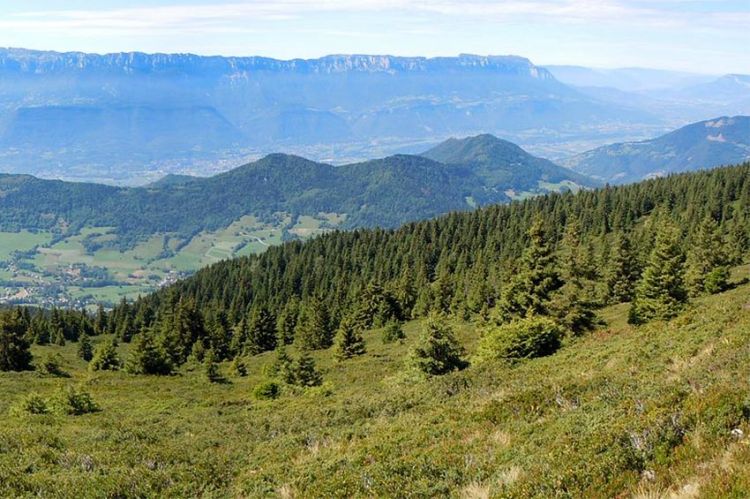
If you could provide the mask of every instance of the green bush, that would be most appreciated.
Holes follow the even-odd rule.
[[[499,326],[487,332],[481,340],[477,354],[478,358],[482,360],[500,359],[511,360],[540,357],[552,354],[560,347],[561,338],[563,334],[563,328],[555,322],[547,318],[532,316]]]
[[[265,381],[255,386],[253,390],[253,395],[256,399],[263,400],[267,400],[276,399],[280,394],[280,387],[278,383],[274,381]]]
[[[63,361],[62,356],[58,353],[53,354],[48,354],[41,363],[39,367],[40,372],[49,375],[59,377],[69,377],[69,374],[62,369],[62,363]]]
[[[705,278],[704,285],[705,291],[710,294],[716,294],[725,291],[728,287],[728,283],[730,276],[730,269],[726,266],[721,266],[714,269],[707,274]]]
[[[45,414],[49,412],[49,409],[46,400],[36,393],[29,393],[15,404],[11,406],[10,411],[11,414],[16,416]]]
[[[243,377],[247,376],[247,365],[245,357],[241,355],[237,355],[232,361],[230,365],[229,370],[231,375],[239,377]]]
[[[400,324],[396,321],[391,321],[384,327],[382,339],[383,343],[390,343],[403,340],[405,338],[405,334]]]
[[[96,412],[100,410],[88,392],[82,391],[72,387],[68,387],[61,392],[53,402],[54,407],[56,412],[67,415],[81,415]]]

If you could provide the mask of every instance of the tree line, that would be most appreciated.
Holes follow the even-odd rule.
[[[450,315],[491,325],[495,355],[532,356],[552,349],[561,334],[578,335],[596,326],[596,308],[630,301],[630,321],[637,324],[675,316],[693,296],[726,290],[730,267],[743,261],[750,246],[750,163],[738,166],[671,176],[628,185],[574,193],[554,194],[406,225],[396,230],[373,229],[333,232],[304,243],[296,241],[268,249],[264,254],[223,261],[197,272],[194,276],[131,303],[124,301],[108,313],[101,310],[84,321],[92,334],[109,333],[120,342],[137,341],[135,352],[150,352],[143,372],[168,372],[192,359],[209,357],[215,361],[243,358],[274,349],[284,365],[284,346],[295,343],[303,353],[335,346],[340,360],[365,352],[360,332],[377,326],[398,327],[398,323],[414,318]],[[433,324],[421,348],[425,351],[451,351],[451,368],[459,367],[450,337],[439,324]],[[34,334],[24,336],[37,342]]]

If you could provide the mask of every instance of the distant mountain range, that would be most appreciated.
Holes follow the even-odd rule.
[[[334,161],[416,150],[450,137],[486,132],[523,137],[525,142],[574,140],[609,137],[619,129],[660,127],[660,118],[645,110],[601,101],[559,82],[550,72],[521,57],[468,55],[434,58],[357,55],[336,55],[310,60],[282,61],[259,57],[206,57],[184,54],[125,53],[104,55],[0,49],[0,171],[82,180],[102,179],[111,183],[146,182],[168,173],[216,171],[239,158],[281,150]]]
[[[450,211],[465,210],[488,204],[508,201],[513,197],[562,189],[594,186],[595,181],[529,154],[513,144],[488,135],[460,140],[451,140],[421,155],[400,155],[343,166],[334,166],[284,154],[272,154],[260,160],[209,178],[172,175],[145,187],[133,188],[44,180],[25,175],[0,175],[0,230],[41,229],[74,232],[85,226],[115,227],[121,239],[113,243],[116,247],[153,233],[173,233],[188,239],[198,231],[223,228],[245,215],[269,217],[276,213],[289,213],[296,216],[334,213],[343,217],[343,228],[370,226],[394,227],[405,222],[433,217]]]
[[[549,65],[544,68],[552,73],[554,77],[563,83],[577,87],[607,87],[628,92],[639,92],[659,90],[675,90],[712,82],[717,76],[698,74],[685,72],[643,68],[594,68],[566,65]]]
[[[735,116],[718,118],[692,124],[651,140],[615,144],[598,148],[573,157],[563,162],[564,165],[584,174],[606,182],[619,183],[633,182],[646,178],[680,172],[738,163],[750,158],[750,116]]]
[[[720,76],[641,68],[599,69],[574,66],[545,66],[560,81],[593,98],[605,103],[642,110],[649,110],[671,128],[721,115],[750,115],[750,75],[732,74]]]

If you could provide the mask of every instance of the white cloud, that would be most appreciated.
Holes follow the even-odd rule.
[[[750,20],[750,12],[682,12],[674,8],[675,3],[670,0],[640,4],[615,0],[518,0],[496,1],[471,0],[465,1],[445,0],[250,0],[245,2],[193,5],[181,5],[104,9],[29,11],[7,15],[0,23],[0,28],[31,30],[96,30],[109,29],[121,31],[164,30],[201,30],[212,31],[218,27],[230,27],[263,22],[281,22],[316,14],[391,12],[441,16],[448,18],[470,18],[499,21],[608,22],[619,24],[635,22],[661,26],[710,26],[747,24]]]

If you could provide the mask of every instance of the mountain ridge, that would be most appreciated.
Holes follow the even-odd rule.
[[[581,173],[609,182],[619,183],[630,182],[655,176],[661,176],[672,173],[702,169],[741,162],[750,157],[750,116],[724,116],[688,125],[656,138],[642,141],[621,143],[600,147],[565,160],[562,164]]]
[[[347,214],[343,227],[378,226],[393,227],[406,222],[489,204],[509,201],[508,190],[546,192],[553,189],[538,182],[551,180],[541,176],[535,164],[541,160],[518,148],[522,155],[510,159],[498,154],[484,162],[482,171],[474,171],[467,165],[449,165],[423,156],[402,154],[339,166],[313,161],[297,155],[276,153],[210,177],[170,176],[144,187],[117,187],[91,183],[76,183],[40,179],[29,175],[0,177],[0,226],[6,230],[47,229],[62,224],[77,227],[88,225],[117,227],[123,236],[139,237],[156,232],[176,232],[187,236],[198,230],[223,228],[244,215],[269,216],[278,212],[308,215],[323,213]],[[520,185],[513,176],[506,178],[504,184],[488,183],[493,170],[502,171],[510,160],[517,171],[528,168]],[[595,185],[591,181],[561,167],[554,166],[560,172],[567,172],[568,176],[558,180],[579,181],[584,186]],[[487,140],[487,136],[467,140]]]

